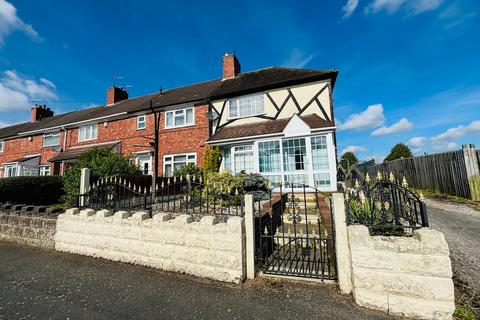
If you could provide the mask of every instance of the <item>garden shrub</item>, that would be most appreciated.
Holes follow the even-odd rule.
[[[259,200],[264,199],[269,195],[270,191],[269,184],[269,180],[264,177],[260,174],[254,173],[248,174],[242,174],[244,182],[243,189],[243,193],[248,193],[253,194],[255,200]]]
[[[6,202],[19,204],[38,205],[45,205],[58,204],[64,194],[62,186],[62,178],[58,176],[26,176],[24,177],[13,177],[0,179],[0,202]]]
[[[126,157],[114,152],[108,148],[97,148],[95,147],[81,154],[77,162],[67,168],[63,176],[63,186],[65,194],[61,199],[68,205],[76,205],[78,194],[79,196],[81,169],[84,168],[89,168],[91,171],[91,175],[104,178],[119,175],[137,175],[141,173],[138,168],[129,157]]]
[[[211,147],[207,145],[205,147],[204,163],[203,170],[206,175],[205,177],[207,180],[207,175],[211,173],[215,173],[219,171],[220,166],[221,162],[220,151],[218,147]]]
[[[192,176],[196,175],[197,179],[203,176],[203,173],[202,168],[198,167],[191,163],[184,165],[181,167],[174,170],[174,176],[181,176],[185,177],[188,175]]]

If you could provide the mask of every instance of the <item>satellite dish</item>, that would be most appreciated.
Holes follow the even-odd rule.
[[[208,111],[207,114],[207,119],[211,121],[215,121],[214,120],[218,119],[219,116],[217,112],[215,111]]]

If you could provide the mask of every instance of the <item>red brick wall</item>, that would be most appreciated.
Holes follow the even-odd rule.
[[[4,140],[4,145],[3,152],[0,152],[0,165],[4,164],[29,155],[40,154],[40,164],[45,165],[51,164],[47,161],[58,153],[51,147],[42,147],[43,141],[43,135],[37,135],[31,137],[31,142],[28,137],[24,137],[11,140]],[[60,143],[64,142],[63,141],[63,131],[60,136]]]
[[[153,142],[154,124],[153,115],[147,115],[147,122],[146,129],[142,130],[137,130],[137,117],[113,121],[107,121],[105,126],[103,121],[98,124],[98,130],[97,139],[88,141],[78,142],[78,128],[68,130],[66,141],[66,149],[76,146],[80,146],[96,144],[106,142],[121,141],[121,153],[124,155],[130,155],[135,152],[144,151],[153,151],[153,147],[150,147],[149,142]],[[208,109],[208,105],[195,106],[195,125],[186,127],[170,129],[165,129],[165,113],[161,111],[160,118],[159,151],[159,174],[163,174],[163,155],[170,154],[197,152],[197,165],[202,166],[204,157],[204,148],[205,142],[208,138],[208,121],[206,117],[206,113]],[[41,164],[49,164],[48,160],[52,158],[56,153],[51,147],[42,148],[42,143],[43,139],[42,135],[32,136],[32,141],[28,141],[28,138],[19,138],[12,140],[4,141],[4,152],[0,153],[0,164],[8,162],[27,155],[36,154],[41,154]],[[64,137],[64,132],[61,133],[60,143],[63,147]],[[53,165],[51,169],[53,173]]]

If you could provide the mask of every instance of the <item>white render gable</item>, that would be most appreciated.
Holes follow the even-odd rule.
[[[297,114],[294,114],[284,129],[283,132],[284,137],[306,136],[311,134],[311,130],[309,125],[304,122]]]

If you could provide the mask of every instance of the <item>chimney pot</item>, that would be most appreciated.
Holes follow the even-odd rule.
[[[46,105],[39,104],[35,104],[31,109],[31,122],[35,122],[40,120],[44,118],[53,117],[54,113],[50,108],[46,107]]]
[[[223,69],[223,73],[222,80],[236,77],[241,71],[241,67],[239,61],[235,55],[226,53],[223,57],[223,61],[222,65]]]
[[[114,86],[107,89],[107,99],[106,103],[107,105],[111,105],[120,101],[128,99],[128,92],[121,87]]]

